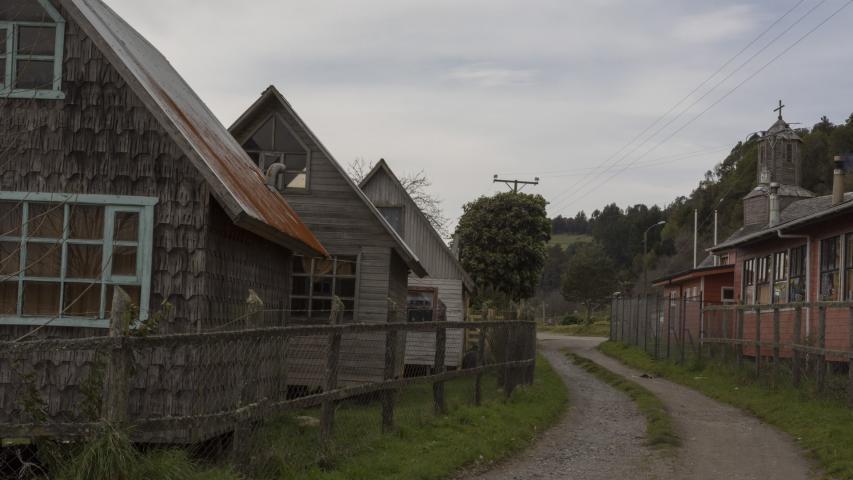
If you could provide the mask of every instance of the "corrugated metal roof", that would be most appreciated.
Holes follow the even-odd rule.
[[[833,206],[831,195],[805,199],[794,202],[780,213],[780,224],[770,227],[765,224],[761,224],[745,226],[738,230],[722,243],[708,250],[711,251],[719,251],[749,242],[759,240],[775,234],[779,231],[794,228],[821,219],[826,216],[853,208],[853,191],[844,194],[844,200],[841,204]]]
[[[93,40],[173,138],[209,184],[215,197],[237,225],[301,253],[312,255],[327,255],[325,249],[278,192],[273,191],[266,186],[265,177],[227,130],[160,52],[110,8],[100,0],[59,0],[80,26]]]

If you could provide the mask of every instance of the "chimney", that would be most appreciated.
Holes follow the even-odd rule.
[[[780,222],[779,190],[780,184],[772,181],[769,186],[770,190],[769,197],[769,227],[777,226]]]
[[[835,156],[834,159],[833,184],[832,193],[832,206],[838,205],[844,201],[844,159],[840,156]]]

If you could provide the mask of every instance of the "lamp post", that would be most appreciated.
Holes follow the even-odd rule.
[[[646,296],[647,282],[647,258],[646,260],[647,252],[647,236],[649,231],[656,227],[666,224],[666,220],[662,220],[650,226],[644,231],[643,240],[643,295]]]

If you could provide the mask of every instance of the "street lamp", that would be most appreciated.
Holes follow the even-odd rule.
[[[643,292],[644,298],[646,294],[647,284],[647,240],[648,232],[654,228],[666,224],[666,220],[662,220],[650,226],[644,231],[643,240]]]

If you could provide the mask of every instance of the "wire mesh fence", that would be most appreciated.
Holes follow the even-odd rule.
[[[639,347],[656,360],[667,360],[683,365],[701,366],[711,362],[733,367],[733,372],[748,371],[752,377],[776,386],[785,385],[808,390],[819,395],[845,401],[853,408],[853,302],[808,302],[781,304],[713,304],[703,301],[702,296],[688,297],[651,295],[613,298],[610,340]]]
[[[109,335],[74,339],[29,337],[26,341],[0,342],[0,478],[302,478],[374,447],[385,435],[403,435],[436,421],[448,411],[510,396],[515,387],[532,382],[535,357],[535,322],[518,319],[516,312],[489,312],[469,315],[469,322],[434,321],[410,322],[406,311],[389,307],[387,323],[367,324],[344,322],[342,302],[334,303],[327,322],[292,326],[268,326],[264,320],[271,312],[251,311],[230,330],[218,329],[193,333],[160,335],[128,328],[127,299],[120,300],[117,292]]]

